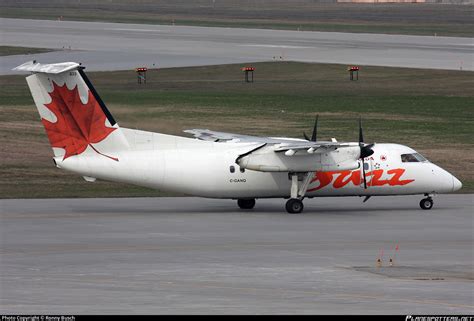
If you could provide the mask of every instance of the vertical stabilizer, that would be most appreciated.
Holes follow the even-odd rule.
[[[72,62],[53,64],[41,64],[33,62],[29,62],[15,68],[14,70],[29,71],[34,73],[27,77],[27,82],[40,115],[54,153],[55,157],[62,157],[63,160],[76,155],[101,155],[115,161],[120,161],[115,155],[118,151],[128,150],[130,148],[127,141],[118,125],[86,75],[83,67],[76,63]]]

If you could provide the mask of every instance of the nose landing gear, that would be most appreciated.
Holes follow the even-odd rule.
[[[422,209],[425,210],[430,210],[433,206],[433,199],[429,196],[421,200],[419,204]]]

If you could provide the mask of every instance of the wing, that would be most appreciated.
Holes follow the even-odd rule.
[[[205,129],[193,129],[184,131],[193,135],[198,139],[223,143],[255,143],[256,145],[238,156],[235,161],[241,168],[258,171],[267,172],[302,172],[323,171],[346,170],[358,168],[359,164],[360,150],[359,144],[354,142],[320,141],[312,141],[300,139],[273,137],[262,137],[237,134],[213,131]]]
[[[263,137],[230,133],[214,131],[207,129],[191,129],[189,130],[184,130],[184,132],[191,134],[195,137],[202,140],[220,142],[232,141],[235,142],[241,142],[264,143],[277,143],[280,141],[269,137]]]
[[[183,132],[189,133],[198,139],[217,142],[235,142],[258,143],[264,143],[270,145],[274,145],[273,150],[275,152],[285,152],[290,150],[295,151],[306,150],[310,153],[325,152],[332,149],[333,150],[337,148],[346,147],[357,146],[357,143],[342,143],[335,141],[320,141],[314,142],[303,139],[299,139],[282,137],[263,137],[222,132],[207,130],[209,129],[190,129]]]

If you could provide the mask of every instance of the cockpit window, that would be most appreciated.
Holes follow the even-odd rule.
[[[410,154],[401,154],[401,161],[404,162],[424,162],[428,160],[418,153],[412,153]]]

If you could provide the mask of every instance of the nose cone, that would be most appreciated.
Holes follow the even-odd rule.
[[[452,175],[453,187],[453,192],[461,189],[462,188],[462,184],[460,180],[459,180],[455,177],[453,176],[455,175]]]
[[[438,193],[448,193],[453,192],[458,190],[462,188],[462,183],[455,177],[447,171],[436,165],[431,163],[431,169],[433,176],[432,184],[433,192]]]

